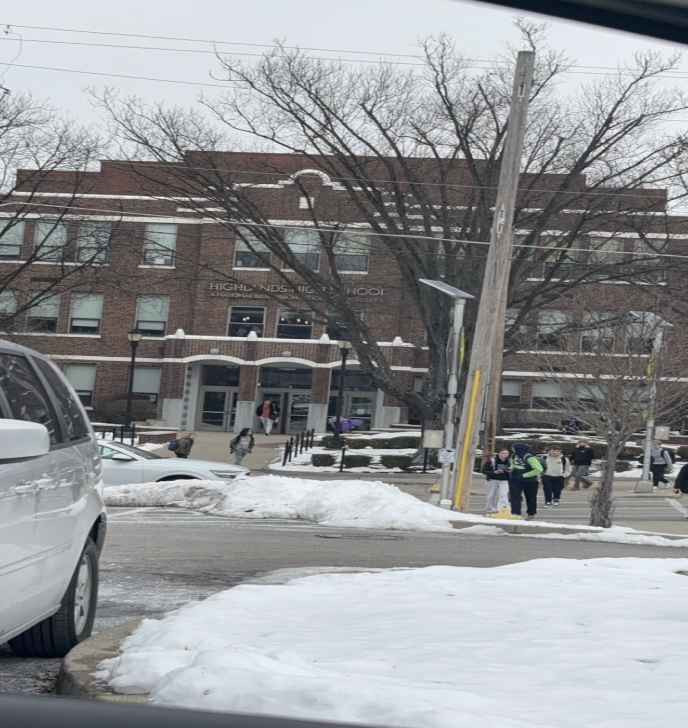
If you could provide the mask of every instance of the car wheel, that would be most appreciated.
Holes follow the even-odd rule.
[[[56,613],[9,641],[9,645],[19,657],[64,657],[71,649],[91,635],[96,611],[99,577],[98,550],[93,540],[89,538],[82,553],[66,592]]]

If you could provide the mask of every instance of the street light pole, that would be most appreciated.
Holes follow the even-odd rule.
[[[457,406],[458,383],[460,372],[460,355],[465,303],[467,299],[473,299],[472,295],[455,288],[443,282],[419,278],[419,282],[423,283],[451,296],[454,300],[454,305],[452,329],[447,345],[447,372],[448,376],[447,393],[444,421],[443,446],[444,450],[451,450],[454,446],[454,436]],[[451,508],[450,494],[452,479],[452,464],[448,462],[442,462],[441,469],[440,506]]]
[[[338,395],[335,416],[335,423],[333,429],[332,449],[341,449],[341,424],[343,404],[346,366],[349,351],[352,347],[352,344],[346,340],[341,339],[337,341],[341,351],[341,364],[340,375],[338,385]]]
[[[134,377],[136,357],[137,348],[144,334],[136,328],[127,334],[131,349],[131,357],[128,380],[126,407],[124,418],[124,429],[130,430],[132,419],[132,407],[133,397]]]

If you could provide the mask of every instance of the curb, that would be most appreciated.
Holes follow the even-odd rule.
[[[140,694],[130,695],[115,693],[111,687],[94,676],[97,666],[104,660],[117,656],[122,641],[132,633],[143,620],[138,619],[125,622],[117,626],[94,635],[72,649],[63,660],[56,683],[56,695],[85,699],[94,699],[117,703],[147,705],[148,696]]]
[[[595,534],[602,533],[607,529],[599,528],[593,530],[589,527],[583,528],[572,525],[561,525],[539,524],[520,521],[492,522],[487,523],[467,521],[451,521],[452,527],[459,530],[468,528],[478,525],[486,525],[498,528],[507,534],[526,535],[540,535],[560,534],[564,535],[585,534]],[[684,535],[642,531],[637,531],[638,535],[659,537],[669,540],[686,540],[688,537]]]

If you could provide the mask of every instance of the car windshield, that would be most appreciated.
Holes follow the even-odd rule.
[[[111,443],[117,448],[133,455],[147,459],[161,459],[161,457],[151,452],[146,451],[138,448],[126,445],[122,443],[116,442]]]

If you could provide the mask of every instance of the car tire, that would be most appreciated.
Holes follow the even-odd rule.
[[[89,537],[79,559],[77,566],[57,612],[9,641],[10,648],[20,657],[45,657],[58,658],[63,657],[73,648],[91,635],[96,612],[99,578],[99,554],[95,543]]]

